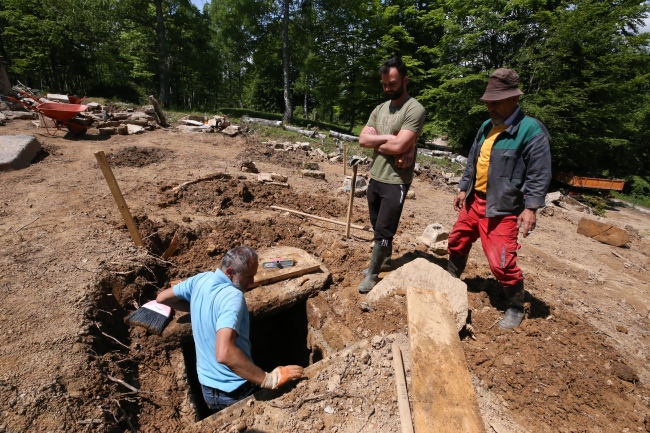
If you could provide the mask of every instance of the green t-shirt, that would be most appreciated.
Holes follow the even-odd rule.
[[[372,112],[366,126],[375,128],[378,135],[390,134],[397,135],[401,129],[413,131],[417,137],[421,134],[426,115],[424,107],[411,96],[402,106],[391,106],[391,100],[379,105]],[[411,166],[404,168],[395,167],[395,156],[382,154],[375,150],[373,157],[373,162],[371,170],[371,178],[384,183],[393,184],[408,184],[412,183],[415,158]]]

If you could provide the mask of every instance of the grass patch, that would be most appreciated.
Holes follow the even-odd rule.
[[[449,172],[453,172],[460,176],[464,170],[464,166],[449,159],[445,157],[443,158],[438,158],[421,154],[418,154],[416,158],[416,162],[420,163],[421,166],[425,168],[432,168],[436,167],[445,170]]]
[[[625,194],[616,191],[612,191],[611,194],[615,197],[621,200],[650,209],[650,197],[645,196],[643,197],[639,197]]]
[[[258,111],[240,108],[223,108],[219,111],[225,114],[232,118],[240,118],[244,115],[250,117],[267,119],[268,120],[282,120],[283,114]],[[294,126],[305,128],[309,125],[312,127],[318,126],[321,132],[327,133],[330,129],[342,133],[347,133],[347,127],[341,125],[325,122],[312,120],[294,116],[292,124]]]

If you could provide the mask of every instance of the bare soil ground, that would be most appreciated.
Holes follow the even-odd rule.
[[[182,134],[159,130],[136,136],[99,137],[91,130],[85,138],[45,136],[28,121],[15,121],[0,129],[1,134],[35,134],[45,148],[35,164],[24,170],[0,173],[0,355],[0,433],[34,431],[68,432],[181,431],[196,422],[197,410],[185,371],[191,369],[192,345],[178,335],[187,335],[188,322],[179,314],[160,337],[127,325],[123,318],[175,280],[216,268],[225,250],[242,243],[258,248],[279,245],[297,246],[322,259],[332,274],[331,284],[321,294],[340,323],[351,329],[353,341],[386,334],[406,334],[407,327],[404,297],[394,296],[381,302],[373,312],[363,312],[359,306],[364,297],[355,290],[370,254],[371,234],[358,231],[347,241],[340,227],[273,211],[268,205],[279,205],[343,221],[348,198],[335,192],[343,182],[342,166],[321,162],[327,181],[298,177],[297,168],[307,157],[299,153],[278,154],[252,136],[230,138],[217,134]],[[650,432],[650,367],[650,216],[619,207],[608,212],[606,221],[629,230],[633,238],[628,248],[613,248],[575,233],[581,214],[555,209],[553,215],[539,214],[537,231],[522,242],[518,263],[524,271],[530,309],[524,325],[512,333],[493,326],[507,307],[500,286],[491,275],[479,243],[474,247],[465,276],[476,339],[464,338],[463,345],[487,426],[497,432]],[[382,380],[376,380],[378,403],[385,405],[374,420],[361,400],[312,402],[299,409],[288,424],[268,424],[265,431],[309,430],[342,431],[348,415],[320,420],[320,411],[334,403],[357,418],[359,431],[395,431],[397,426],[387,352],[371,352],[371,365],[381,366]],[[417,198],[406,203],[395,245],[395,257],[403,262],[421,256],[445,266],[445,259],[428,254],[415,240],[429,223],[439,222],[451,229],[456,217],[451,205],[454,190],[423,174],[412,184]],[[104,149],[145,241],[146,249],[134,247],[92,153]],[[251,156],[261,170],[287,174],[292,189],[257,184],[254,175],[240,173],[237,160]],[[231,178],[200,182],[175,195],[173,186],[216,172],[230,173]],[[275,405],[288,405],[304,391],[321,392],[318,381],[290,390]],[[158,258],[177,231],[182,237],[181,247],[168,262]],[[366,200],[356,199],[353,221],[368,225]],[[354,361],[354,375],[368,379],[365,364]],[[135,393],[113,379],[123,380],[143,391]]]

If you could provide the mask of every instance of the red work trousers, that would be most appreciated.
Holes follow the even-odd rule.
[[[486,200],[473,194],[466,202],[460,212],[457,220],[449,236],[448,247],[451,256],[467,256],[474,242],[480,237],[484,252],[488,260],[490,268],[495,278],[505,286],[512,286],[523,280],[523,275],[516,263],[517,251],[520,247],[517,241],[518,233],[517,216],[485,217]]]

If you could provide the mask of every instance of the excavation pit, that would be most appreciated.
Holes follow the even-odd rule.
[[[250,338],[252,349],[252,355],[254,363],[263,370],[269,372],[278,366],[293,365],[308,366],[311,352],[307,345],[308,325],[306,313],[306,302],[302,301],[295,305],[265,318],[251,321]],[[196,413],[196,419],[201,420],[213,414],[204,402],[201,385],[197,376],[195,344],[193,338],[190,337],[181,343],[186,377],[192,400],[194,404]]]

